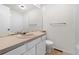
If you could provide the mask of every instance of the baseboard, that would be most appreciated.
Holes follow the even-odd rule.
[[[66,55],[74,55],[74,53],[72,52],[63,50],[63,54]]]
[[[64,53],[62,54],[65,55],[74,55],[74,53],[72,53],[69,51],[68,51],[61,49],[55,47],[53,48],[59,51]]]

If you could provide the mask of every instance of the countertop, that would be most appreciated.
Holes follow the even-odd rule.
[[[20,35],[20,34],[8,36],[0,38],[0,53],[1,55],[14,49],[20,46],[24,45],[24,44],[36,39],[37,38],[42,36],[46,34],[45,32],[40,31],[36,31],[34,32],[30,32],[24,35]]]

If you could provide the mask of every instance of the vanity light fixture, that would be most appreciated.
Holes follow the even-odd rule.
[[[20,9],[25,9],[26,8],[24,4],[20,4],[18,5]]]

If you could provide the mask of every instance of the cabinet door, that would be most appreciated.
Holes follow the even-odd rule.
[[[46,40],[45,39],[43,40],[38,44],[37,45],[37,55],[44,55],[46,52]]]
[[[35,55],[35,47],[32,48],[24,53],[24,55]]]
[[[41,36],[40,38],[38,38],[28,43],[28,49],[30,49],[34,46],[38,44],[41,40]]]

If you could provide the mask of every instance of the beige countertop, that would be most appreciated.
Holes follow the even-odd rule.
[[[33,40],[46,34],[45,32],[37,31],[35,32],[30,32],[24,35],[20,35],[20,34],[8,36],[0,38],[0,54],[3,54],[16,48],[24,44]]]

